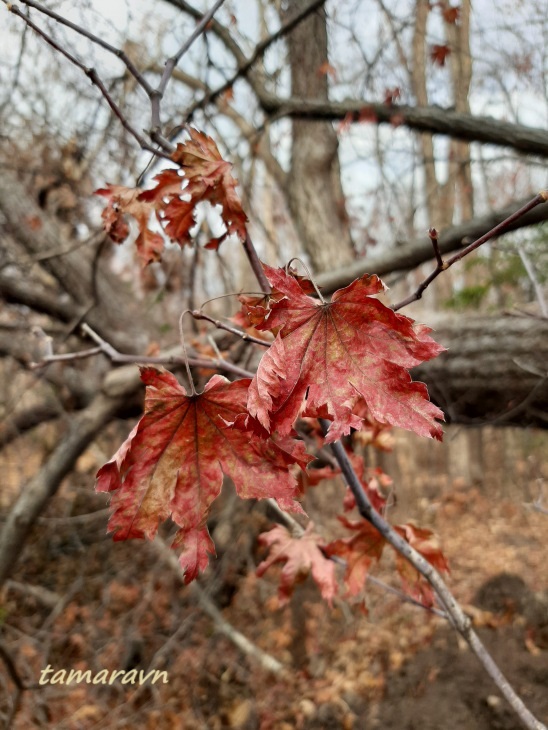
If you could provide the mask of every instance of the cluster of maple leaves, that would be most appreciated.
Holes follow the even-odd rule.
[[[298,500],[304,483],[312,484],[338,472],[334,468],[309,469],[312,459],[295,429],[298,419],[324,419],[331,423],[325,438],[318,425],[312,429],[318,448],[356,431],[378,432],[391,425],[413,430],[419,435],[441,439],[443,413],[429,401],[426,385],[412,381],[408,369],[439,354],[444,349],[429,336],[430,329],[388,308],[374,297],[385,288],[378,277],[365,275],[334,294],[329,303],[313,297],[313,283],[289,270],[262,265],[272,290],[261,297],[240,296],[242,308],[236,319],[243,326],[270,333],[275,338],[263,356],[254,377],[232,381],[215,374],[200,393],[186,391],[171,372],[144,366],[140,375],[146,386],[144,414],[113,458],[98,471],[97,490],[112,493],[109,528],[115,539],[154,538],[160,523],[169,518],[179,527],[172,546],[181,550],[180,559],[187,584],[205,569],[215,549],[206,525],[211,506],[220,493],[224,475],[230,478],[241,498],[274,498],[282,510],[304,513]],[[182,246],[190,243],[196,203],[203,201],[221,205],[226,232],[207,246],[215,248],[231,233],[244,240],[247,220],[236,191],[236,182],[212,139],[191,128],[189,141],[178,145],[172,159],[179,167],[162,171],[155,179],[157,186],[147,191],[111,185],[96,192],[109,200],[102,217],[113,241],[120,243],[129,236],[128,215],[137,222],[137,252],[144,265],[160,257],[165,237],[150,228],[150,219],[154,214],[165,235]],[[341,523],[352,535],[326,543],[310,523],[302,536],[293,535],[280,525],[259,538],[271,550],[268,558],[257,568],[260,575],[274,563],[283,562],[279,595],[281,603],[288,599],[297,580],[310,572],[329,603],[338,592],[334,556],[345,563],[344,583],[350,596],[361,592],[370,566],[381,557],[386,541],[368,521],[340,516]],[[408,524],[394,529],[441,571],[448,568],[432,532]],[[376,475],[366,468],[362,458],[349,451],[355,470],[374,508],[383,513],[386,503]],[[427,604],[434,600],[429,587],[399,555],[396,562],[406,590]],[[345,510],[354,509],[353,498],[346,497]]]

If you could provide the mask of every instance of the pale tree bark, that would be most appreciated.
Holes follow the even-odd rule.
[[[451,139],[448,156],[448,173],[445,182],[440,182],[436,169],[433,139],[430,134],[420,134],[419,141],[425,178],[426,196],[426,203],[430,225],[438,229],[449,226],[453,222],[456,202],[459,203],[461,219],[466,220],[473,216],[473,191],[470,166],[470,147],[467,142]],[[457,113],[471,114],[468,99],[472,70],[469,39],[471,5],[470,0],[466,0],[459,7],[458,23],[445,20],[444,26],[449,49],[448,61],[451,78],[454,108]],[[432,8],[428,0],[417,0],[412,50],[411,85],[418,106],[427,107],[429,103],[427,87],[427,61],[430,50],[426,41],[428,17]],[[448,3],[443,3],[442,10],[448,10]]]
[[[429,0],[416,0],[415,21],[412,46],[411,75],[411,87],[418,106],[423,107],[428,107],[428,96],[426,82],[426,33],[428,17],[431,9]],[[428,133],[420,133],[418,137],[424,175],[426,204],[429,220],[432,226],[439,228],[444,227],[444,223],[447,216],[446,212],[439,209],[439,187],[435,165],[434,148],[432,135]]]
[[[325,271],[337,264],[342,265],[353,261],[354,253],[340,176],[337,135],[331,123],[316,124],[303,120],[293,120],[291,164],[288,179],[288,201],[298,234],[316,272]],[[328,43],[325,10],[321,7],[292,31],[287,40],[291,73],[292,97],[319,101],[328,99]],[[289,17],[310,3],[305,0],[289,0],[285,14]]]
[[[445,22],[445,30],[450,49],[449,61],[452,81],[455,110],[460,113],[470,114],[469,95],[472,73],[472,58],[470,48],[470,26],[471,0],[463,0],[459,6],[459,23]],[[472,180],[470,158],[470,143],[452,139],[449,156],[451,170],[449,178],[452,182],[452,195],[458,199],[461,220],[470,220],[474,214],[474,192]],[[442,8],[447,9],[449,4],[445,1]],[[444,224],[450,224],[453,220],[446,220]]]

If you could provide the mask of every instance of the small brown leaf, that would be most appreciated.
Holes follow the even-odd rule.
[[[433,63],[441,67],[445,66],[446,58],[451,54],[451,48],[447,44],[441,45],[433,44],[430,49],[430,58]]]

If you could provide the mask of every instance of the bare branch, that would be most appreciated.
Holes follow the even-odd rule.
[[[221,613],[198,583],[194,582],[188,587],[196,599],[201,608],[208,614],[213,621],[217,630],[228,638],[240,651],[254,660],[265,670],[276,675],[284,675],[287,671],[286,667],[273,657],[263,651],[242,634],[223,617]],[[176,573],[182,580],[182,573],[180,565],[175,553],[157,536],[152,545],[162,558]]]
[[[270,342],[254,337],[234,327],[229,326],[217,319],[212,318],[199,310],[192,310],[190,313],[193,318],[197,320],[204,320],[209,322],[219,329],[221,329],[236,335],[245,341],[251,342],[264,347],[270,347]]]
[[[472,142],[479,142],[508,147],[526,154],[548,157],[548,132],[540,128],[535,128],[503,121],[490,117],[479,116],[434,106],[417,107],[401,105],[392,105],[364,100],[349,99],[341,102],[308,100],[291,98],[282,98],[266,92],[258,98],[265,112],[278,119],[284,117],[321,121],[345,120],[358,123],[361,119],[378,124],[386,123],[395,126],[405,126],[414,131],[445,135],[449,137]]]
[[[42,468],[38,470],[24,488],[9,513],[0,536],[0,586],[3,585],[15,566],[22,553],[23,546],[33,525],[49,500],[57,490],[63,478],[70,472],[77,460],[94,438],[127,402],[129,396],[136,392],[136,385],[129,380],[122,394],[115,398],[99,393],[90,405],[73,418],[67,433],[58,445]]]
[[[182,57],[189,49],[195,40],[202,34],[206,27],[225,0],[217,0],[210,10],[203,16],[190,36],[181,47],[175,55],[169,58],[166,62],[164,70],[158,87],[149,94],[151,100],[152,110],[152,128],[160,129],[160,103],[173,72]]]
[[[350,265],[317,276],[317,281],[324,292],[329,293],[348,284],[356,278],[366,273],[372,272],[381,275],[414,268],[432,258],[432,244],[429,238],[422,236],[407,243],[400,242],[397,246],[381,251],[368,254]],[[441,232],[438,237],[440,254],[447,254],[481,237],[505,220],[506,222],[504,233],[524,227],[548,221],[548,206],[537,205],[534,209],[516,219],[512,218],[517,211],[530,202],[529,198],[513,205],[449,228]],[[510,217],[512,222],[508,223]]]
[[[152,88],[144,76],[138,70],[126,53],[110,44],[102,38],[96,35],[87,29],[67,19],[35,0],[20,0],[21,3],[36,10],[53,19],[58,23],[67,27],[91,41],[116,56],[121,60],[138,83],[145,91],[149,96],[152,91]]]
[[[185,113],[185,119],[190,120],[198,109],[203,108],[208,104],[213,102],[220,96],[233,87],[234,83],[240,78],[247,77],[256,62],[263,57],[268,48],[286,35],[318,8],[325,4],[325,0],[313,0],[310,4],[298,12],[269,37],[257,44],[250,57],[244,60],[236,56],[238,63],[238,70],[222,85],[193,104]],[[266,99],[260,87],[256,84],[251,84],[264,107],[263,99]]]
[[[167,152],[157,149],[152,145],[131,125],[114,100],[94,68],[89,68],[71,53],[57,42],[45,31],[35,23],[16,6],[6,0],[3,0],[7,7],[8,11],[20,18],[53,48],[81,70],[100,91],[110,107],[128,133],[134,137],[142,149],[147,150],[157,155],[170,159],[170,155],[171,149]]]
[[[536,719],[515,692],[496,664],[479,638],[472,628],[470,619],[466,615],[438,573],[427,560],[409,545],[373,508],[355,472],[341,443],[336,441],[331,447],[346,481],[356,500],[356,504],[360,515],[374,526],[383,536],[431,585],[449,617],[454,627],[464,638],[496,685],[520,719],[524,726],[530,730],[547,730],[545,725]],[[325,434],[329,425],[326,421],[321,421]]]
[[[181,347],[174,348],[173,352],[158,356],[129,355],[118,352],[112,345],[102,338],[87,324],[82,324],[82,331],[99,344],[97,347],[71,353],[66,353],[44,357],[40,362],[32,363],[32,369],[40,368],[56,362],[68,362],[93,357],[101,353],[107,356],[111,362],[118,364],[160,364],[183,365],[187,363],[193,367],[221,370],[243,377],[254,377],[252,373],[229,362],[220,358],[204,358],[190,357],[186,358],[180,355]]]
[[[443,272],[488,241],[496,237],[507,230],[510,225],[518,220],[532,209],[539,205],[547,202],[548,198],[548,191],[542,191],[531,200],[507,218],[475,241],[470,244],[464,249],[445,261],[442,260],[437,245],[437,233],[435,250],[438,263],[436,269],[427,277],[423,280],[414,293],[398,303],[392,306],[392,310],[396,311],[421,298],[423,293],[430,284]]]

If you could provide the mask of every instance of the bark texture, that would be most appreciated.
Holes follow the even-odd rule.
[[[403,125],[415,131],[446,135],[452,138],[491,144],[501,147],[509,147],[523,153],[544,157],[548,157],[548,134],[546,130],[498,120],[494,118],[468,114],[436,106],[418,107],[402,105],[389,105],[361,99],[350,99],[339,102],[307,100],[293,97],[285,99],[271,94],[267,94],[260,100],[266,111],[279,116],[320,121],[349,119],[359,121],[361,115],[369,122],[386,123],[396,126]]]
[[[534,426],[548,429],[548,321],[531,317],[471,317],[467,314],[465,319],[447,318],[428,321],[434,328],[434,338],[449,349],[446,353],[412,371],[413,378],[427,383],[432,400],[444,410],[448,423]]]
[[[350,263],[354,255],[340,178],[337,135],[331,123],[315,124],[305,120],[294,119],[293,126],[291,163],[288,179],[288,202],[299,236],[316,272],[327,271],[335,265]],[[327,32],[325,10],[321,8],[307,18],[291,32],[287,40],[288,44],[293,98],[327,102],[329,73]],[[285,16],[291,17],[309,4],[309,0],[290,0]]]
[[[325,293],[330,293],[349,284],[352,280],[366,273],[374,273],[384,275],[398,271],[412,269],[429,260],[433,260],[432,269],[435,269],[434,254],[431,242],[425,230],[424,235],[408,242],[397,242],[395,246],[371,253],[345,267],[339,267],[318,277],[317,281],[322,286]],[[482,236],[518,210],[530,200],[529,198],[488,214],[441,231],[439,237],[439,246],[441,254],[447,254],[471,243]],[[548,203],[538,206],[507,227],[505,233],[525,227],[546,222],[548,218]]]

